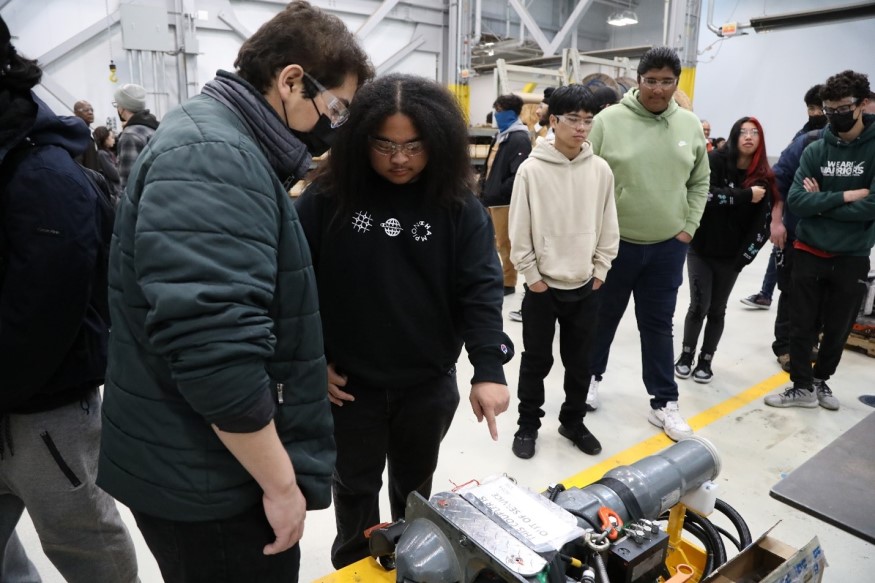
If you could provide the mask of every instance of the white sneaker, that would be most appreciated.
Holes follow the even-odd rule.
[[[595,375],[592,375],[586,399],[586,409],[590,412],[594,411],[599,408],[600,403],[598,393],[599,381]]]
[[[647,420],[652,424],[663,429],[666,435],[674,441],[678,441],[684,438],[692,436],[693,433],[691,428],[681,416],[679,410],[678,402],[668,402],[662,409],[651,409]]]

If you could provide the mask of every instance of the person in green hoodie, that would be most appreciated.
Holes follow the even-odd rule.
[[[781,393],[765,396],[764,403],[770,406],[839,409],[839,402],[826,382],[835,373],[867,287],[867,277],[870,266],[869,256],[875,242],[875,117],[863,111],[869,104],[870,86],[867,75],[848,70],[828,78],[820,94],[829,123],[822,138],[805,149],[788,196],[787,207],[800,219],[796,229],[792,283],[790,335],[790,378],[793,384]],[[819,319],[823,325],[820,346],[813,368],[810,361],[810,347],[816,343]]]
[[[588,408],[598,408],[598,384],[606,370],[611,344],[630,297],[634,294],[636,315],[641,341],[643,382],[651,398],[648,422],[663,429],[671,439],[678,440],[691,434],[691,429],[679,413],[678,388],[673,376],[674,361],[672,324],[688,246],[699,224],[707,198],[710,173],[704,133],[698,117],[691,112],[681,109],[673,98],[681,70],[680,61],[674,50],[667,47],[656,47],[646,52],[637,68],[639,88],[629,91],[618,105],[608,108],[595,117],[590,139],[594,153],[607,161],[614,173],[616,202],[621,241],[618,254],[612,265],[610,277],[600,291],[602,302],[591,365],[592,377],[587,402]]]

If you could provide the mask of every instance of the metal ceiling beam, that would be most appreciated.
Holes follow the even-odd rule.
[[[0,10],[1,10],[13,0],[0,0]]]
[[[222,11],[216,16],[244,41],[250,37],[252,33],[238,20],[233,12],[229,13]]]
[[[361,39],[366,37],[395,7],[399,2],[399,0],[384,0],[380,6],[359,28],[355,33],[356,36]]]
[[[508,0],[509,4],[513,7],[528,30],[545,55],[550,55],[550,43],[537,23],[520,0]]]
[[[399,8],[403,9],[403,13],[389,18],[407,23],[412,22],[437,26],[442,26],[446,24],[446,1],[438,2],[434,0],[402,0]],[[362,16],[369,16],[378,10],[381,4],[381,0],[313,0],[310,4],[333,13],[341,13]],[[253,0],[260,3],[286,6],[289,0]]]
[[[545,55],[551,55],[555,54],[560,45],[564,42],[570,31],[577,25],[579,21],[592,4],[594,0],[579,0],[577,4],[566,22],[549,45],[549,52]]]
[[[44,72],[39,85],[46,91],[54,97],[68,110],[73,114],[73,105],[77,98],[67,91],[62,85],[58,83],[49,75]]]
[[[417,36],[409,43],[381,63],[376,68],[377,74],[381,75],[389,71],[426,42],[425,36]]]
[[[42,67],[49,65],[101,34],[106,33],[108,26],[111,27],[117,24],[120,20],[120,12],[117,10],[110,15],[102,18],[98,21],[38,57],[37,60]]]

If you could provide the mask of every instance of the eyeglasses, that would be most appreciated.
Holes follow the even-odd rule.
[[[580,118],[571,116],[561,115],[557,115],[556,118],[561,122],[573,128],[581,128],[579,127],[587,128],[591,127],[593,123],[593,117],[584,118]]]
[[[759,130],[755,128],[751,129],[741,129],[740,131],[740,135],[743,136],[750,136],[754,137],[759,135]]]
[[[326,114],[330,121],[332,128],[337,128],[344,124],[349,118],[349,110],[345,104],[338,98],[334,95],[318,81],[306,72],[303,72],[304,76],[316,87],[326,104],[327,110]]]
[[[397,153],[401,153],[408,157],[413,157],[422,154],[425,149],[424,142],[420,140],[408,142],[403,144],[399,144],[394,142],[373,137],[370,137],[369,140],[371,147],[375,153],[385,156],[393,156]]]
[[[852,111],[856,106],[859,102],[859,100],[854,100],[853,102],[833,108],[825,106],[822,108],[825,115],[829,115],[837,114],[843,114]]]
[[[669,88],[673,86],[677,83],[677,79],[662,79],[646,78],[646,77],[641,79],[641,84],[649,88],[657,88],[655,87]]]
[[[111,104],[112,106],[117,108],[118,106],[118,105],[116,101],[112,101]]]

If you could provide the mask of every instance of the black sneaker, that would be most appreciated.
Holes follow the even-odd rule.
[[[711,362],[714,355],[706,353],[701,353],[699,357],[698,363],[693,373],[693,379],[695,382],[705,384],[710,383],[714,376],[711,367]]]
[[[595,436],[590,433],[583,423],[575,428],[570,428],[564,425],[560,425],[558,432],[564,437],[572,441],[575,446],[585,453],[591,455],[596,455],[601,452],[602,448],[600,443]]]
[[[533,457],[535,452],[535,445],[538,434],[537,430],[526,428],[520,428],[515,434],[512,446],[512,451],[518,458],[525,459],[529,459]]]
[[[504,286],[504,296],[506,296],[511,295],[515,293],[515,287],[511,286]]]
[[[675,376],[682,379],[686,379],[690,377],[692,373],[692,368],[694,360],[692,348],[688,347],[683,347],[682,352],[674,367]]]

